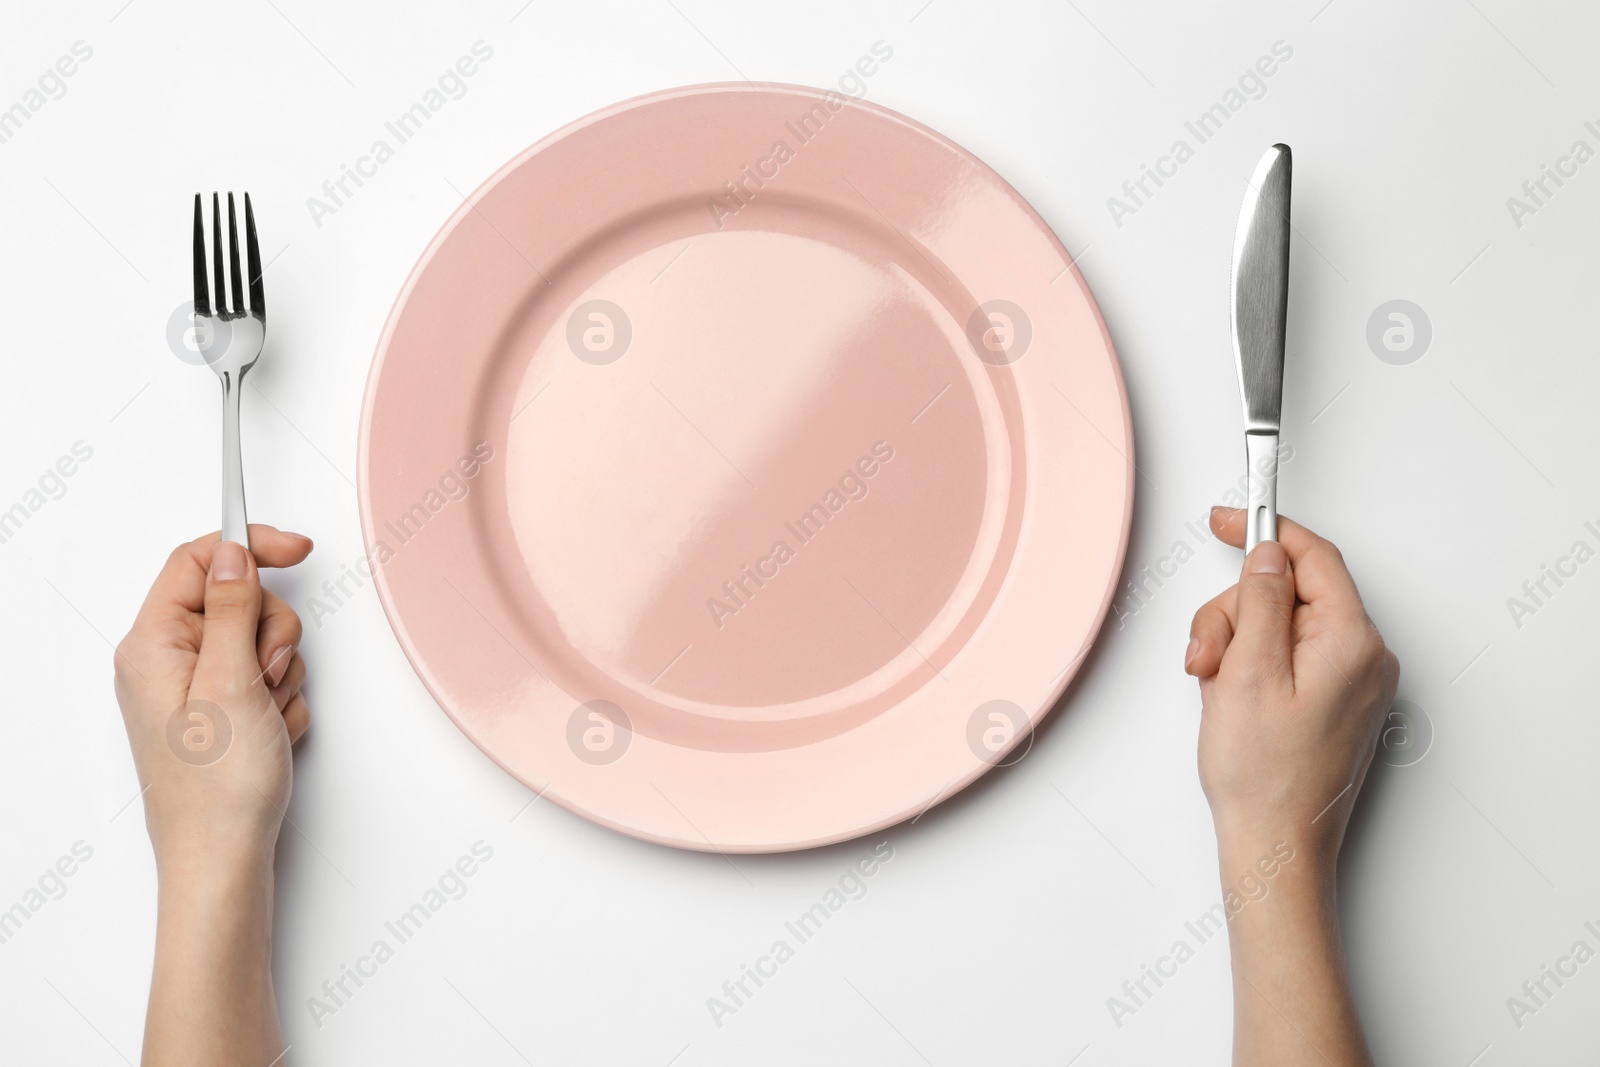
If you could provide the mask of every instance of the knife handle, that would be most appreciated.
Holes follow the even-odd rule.
[[[1247,555],[1262,541],[1277,541],[1277,522],[1276,499],[1278,467],[1278,435],[1274,433],[1253,433],[1246,433],[1248,480],[1248,504],[1246,537],[1244,549]]]

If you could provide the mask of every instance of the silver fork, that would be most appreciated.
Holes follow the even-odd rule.
[[[220,379],[223,396],[222,489],[221,539],[249,546],[240,441],[240,400],[244,375],[257,361],[263,349],[265,333],[265,305],[258,243],[249,193],[244,193],[244,204],[249,305],[246,309],[233,193],[227,197],[229,274],[224,276],[220,198],[213,192],[211,261],[215,283],[208,296],[205,226],[201,193],[195,195],[193,248],[194,264],[194,311],[199,352]]]

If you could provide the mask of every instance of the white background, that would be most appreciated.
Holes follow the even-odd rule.
[[[403,658],[370,588],[304,640],[315,726],[298,753],[292,817],[279,847],[275,979],[292,1063],[917,1064],[1224,1064],[1231,1009],[1226,945],[1214,940],[1119,1028],[1106,1003],[1218,899],[1213,834],[1195,771],[1197,692],[1179,668],[1192,610],[1232,580],[1238,554],[1186,531],[1242,473],[1239,402],[1227,336],[1228,255],[1246,175],[1273,140],[1295,147],[1295,212],[1282,508],[1338,540],[1437,737],[1419,764],[1374,769],[1345,849],[1340,900],[1355,991],[1379,1062],[1467,1066],[1591,1063],[1600,1043],[1600,962],[1591,962],[1518,1030],[1505,1002],[1600,920],[1597,634],[1600,562],[1590,562],[1518,628],[1506,601],[1600,522],[1595,319],[1600,161],[1590,162],[1519,228],[1505,202],[1600,120],[1593,6],[1450,0],[1145,5],[948,0],[774,5],[725,2],[350,4],[104,1],[6,7],[0,18],[0,108],[11,106],[80,39],[94,55],[0,150],[0,509],[11,506],[80,439],[94,455],[0,550],[6,712],[0,721],[1,909],[81,839],[94,855],[0,952],[6,1062],[104,1064],[137,1059],[153,937],[155,876],[111,683],[111,652],[170,547],[216,525],[217,385],[209,371],[176,360],[162,337],[169,315],[188,300],[191,192],[248,187],[258,210],[274,324],[243,413],[252,516],[317,538],[313,560],[270,584],[297,607],[362,553],[353,484],[359,404],[378,332],[406,273],[461,197],[533,140],[607,103],[666,86],[745,77],[829,86],[879,39],[895,49],[867,93],[965,144],[1019,188],[1081,259],[1124,362],[1142,470],[1126,579],[1187,541],[1199,552],[1120,628],[1115,620],[1028,758],[884,838],[895,858],[737,1014],[716,1027],[705,1005],[878,839],[797,855],[727,859],[642,845],[540,802],[481,755],[435,707]],[[480,838],[495,855],[454,901],[320,1029],[305,1004]],[[494,57],[348,204],[317,226],[305,204],[481,38]],[[1152,163],[1277,40],[1294,55],[1143,207],[1116,226],[1105,201]],[[1409,366],[1380,362],[1364,336],[1373,309],[1399,297],[1425,309],[1434,340]]]

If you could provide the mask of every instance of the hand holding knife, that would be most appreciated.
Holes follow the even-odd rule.
[[[1244,199],[1236,233],[1232,265],[1232,338],[1244,406],[1248,472],[1247,555],[1261,540],[1276,540],[1276,493],[1289,266],[1291,179],[1291,154],[1289,146],[1277,143],[1260,159]]]

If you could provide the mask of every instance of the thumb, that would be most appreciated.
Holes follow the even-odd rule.
[[[193,687],[215,694],[245,690],[260,674],[256,646],[262,598],[258,569],[252,556],[244,547],[234,542],[220,540],[213,549],[204,592],[203,634]]]
[[[1294,637],[1292,620],[1295,603],[1295,582],[1288,555],[1282,545],[1273,541],[1262,541],[1246,558],[1238,587],[1237,622],[1234,639],[1228,650],[1229,660],[1237,654],[1261,676],[1292,678],[1292,653]]]

